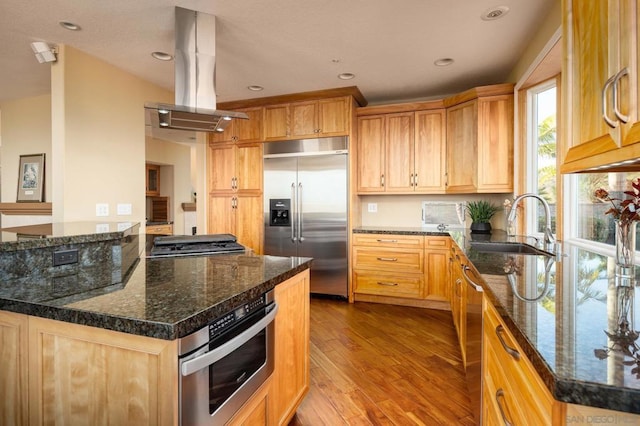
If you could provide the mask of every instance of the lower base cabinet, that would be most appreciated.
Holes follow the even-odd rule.
[[[376,302],[441,309],[449,309],[449,276],[448,262],[451,237],[395,234],[354,234],[352,251],[353,267],[352,278],[354,297],[356,301]]]
[[[50,424],[73,425],[178,425],[178,354],[177,342],[134,335],[9,312],[0,311],[0,388],[4,391],[0,402],[0,425],[35,425]],[[275,319],[275,359],[274,372],[270,378],[239,411],[229,424],[238,425],[286,425],[309,390],[309,269],[275,286],[275,299],[280,307]]]
[[[309,358],[310,352],[309,342],[310,332],[309,326],[310,292],[309,269],[276,286],[274,298],[279,307],[275,320],[275,359],[274,372],[266,385],[261,388],[239,411],[229,423],[229,425],[263,426],[268,425],[287,425],[309,390],[310,374]]]
[[[502,322],[498,313],[489,301],[485,297],[483,311],[483,375],[483,387],[482,391],[483,409],[482,416],[488,426],[489,419],[501,419],[497,424],[530,425],[546,425],[557,424],[552,422],[554,399],[536,372],[523,351]]]

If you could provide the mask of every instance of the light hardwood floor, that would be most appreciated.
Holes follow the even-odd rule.
[[[288,426],[343,425],[474,425],[458,343],[450,312],[360,302],[353,304],[329,299],[311,298],[311,384],[310,391]]]

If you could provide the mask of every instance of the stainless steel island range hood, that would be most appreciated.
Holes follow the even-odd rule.
[[[215,49],[216,31],[215,16],[182,8],[176,6],[175,11],[175,104],[153,103],[145,103],[147,125],[154,129],[174,129],[205,132],[221,132],[234,119],[249,119],[245,113],[217,110],[215,88]]]

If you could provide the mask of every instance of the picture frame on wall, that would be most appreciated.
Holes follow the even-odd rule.
[[[44,202],[45,153],[40,154],[20,155],[19,165],[18,180],[17,202]]]

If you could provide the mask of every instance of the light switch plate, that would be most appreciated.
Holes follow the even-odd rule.
[[[376,213],[377,211],[377,203],[368,203],[368,212],[372,213]]]
[[[132,206],[130,203],[126,203],[120,204],[121,203],[117,204],[117,215],[123,216],[124,215],[131,215],[132,213]]]
[[[96,206],[96,216],[101,217],[109,216],[109,205],[105,203],[97,203]]]

